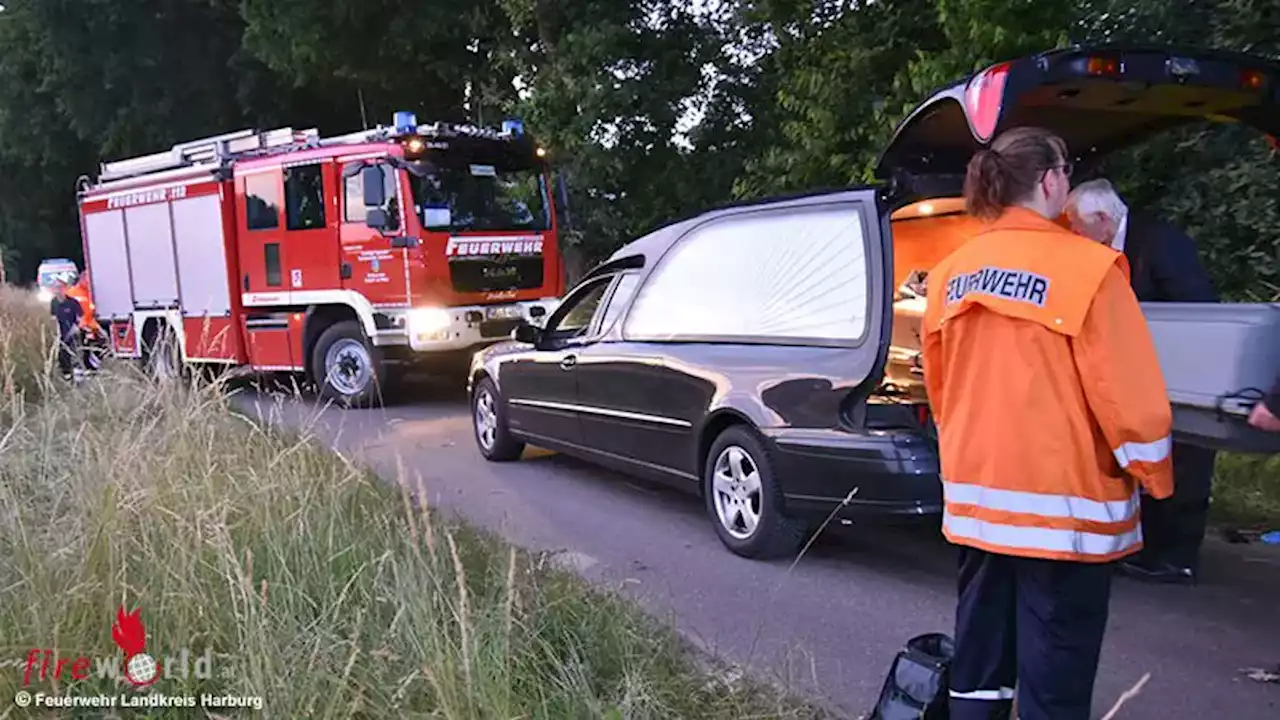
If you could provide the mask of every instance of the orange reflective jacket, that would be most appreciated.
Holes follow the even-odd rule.
[[[1155,498],[1172,494],[1171,411],[1154,344],[1116,251],[1077,235],[1027,209],[1012,208],[942,262],[931,272],[922,346],[925,383],[939,432],[945,503],[944,534],[952,542],[1008,555],[1091,562],[1111,561],[1140,550],[1139,483]]]
[[[92,300],[87,271],[80,276],[76,283],[68,287],[66,291],[67,295],[78,301],[82,309],[82,315],[80,323],[81,328],[96,334],[101,334],[101,329],[95,318],[96,309]]]

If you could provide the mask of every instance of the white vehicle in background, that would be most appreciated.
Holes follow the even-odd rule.
[[[37,294],[40,302],[47,304],[54,298],[56,286],[59,282],[63,282],[70,286],[77,282],[79,275],[79,269],[73,260],[62,258],[50,258],[42,261],[37,270]]]

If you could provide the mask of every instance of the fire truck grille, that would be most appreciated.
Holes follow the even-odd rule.
[[[509,336],[515,328],[519,325],[521,321],[517,319],[486,320],[480,324],[480,332],[482,337],[487,339],[492,338]]]
[[[498,256],[451,258],[449,262],[451,281],[455,292],[468,293],[534,289],[542,286],[544,279],[544,259],[540,256]]]

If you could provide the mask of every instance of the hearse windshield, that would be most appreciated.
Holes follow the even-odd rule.
[[[484,163],[450,164],[422,164],[414,163],[410,173],[415,211],[427,230],[458,231],[514,231],[547,230],[550,226],[545,183],[540,172],[533,168],[519,169]]]
[[[37,282],[39,287],[52,289],[57,283],[62,282],[69,286],[75,284],[78,279],[78,272],[74,269],[62,267],[56,267],[52,269],[44,269],[39,272]]]

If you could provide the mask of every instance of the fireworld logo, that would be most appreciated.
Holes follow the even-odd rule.
[[[122,605],[118,610],[116,619],[111,628],[111,638],[124,654],[123,661],[116,658],[60,657],[53,649],[31,649],[25,659],[23,686],[29,686],[34,682],[84,680],[94,675],[101,679],[123,679],[137,688],[149,687],[160,678],[165,667],[177,666],[179,675],[184,678],[191,676],[191,651],[183,649],[178,658],[167,657],[163,665],[147,652],[147,635],[139,607],[129,614]],[[207,649],[203,656],[196,658],[194,665],[194,677],[205,679],[212,677],[212,653]]]
[[[146,640],[146,631],[140,617],[141,608],[135,609],[133,613],[126,614],[123,606],[118,610],[116,623],[112,626],[112,638],[124,653],[124,664],[125,679],[139,687],[150,685],[159,677],[161,668],[154,658],[145,652]]]

